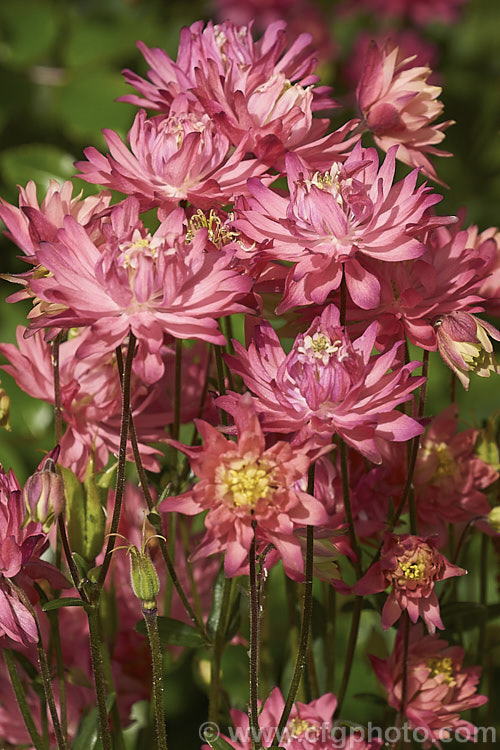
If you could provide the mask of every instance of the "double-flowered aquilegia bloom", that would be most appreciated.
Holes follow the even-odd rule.
[[[294,447],[282,440],[266,449],[265,438],[249,394],[240,398],[233,412],[238,438],[237,442],[228,439],[210,424],[202,420],[195,420],[204,442],[204,446],[191,448],[175,441],[170,441],[189,457],[192,469],[199,479],[192,489],[180,496],[166,498],[160,506],[160,511],[177,511],[188,515],[192,515],[208,510],[205,520],[206,533],[200,545],[192,556],[192,560],[225,551],[225,572],[228,577],[245,573],[248,555],[255,533],[256,542],[274,545],[283,561],[286,573],[293,579],[301,578],[303,571],[303,560],[300,541],[294,534],[295,530],[310,525],[320,525],[328,522],[328,514],[323,504],[299,488],[296,483],[307,473],[310,461],[305,449]]]
[[[360,337],[352,342],[340,322],[339,310],[331,304],[313,322],[307,332],[297,337],[290,353],[286,356],[278,337],[269,323],[265,322],[257,327],[255,337],[247,351],[235,341],[236,357],[226,357],[231,369],[242,377],[246,385],[256,395],[255,404],[267,432],[294,433],[299,442],[312,438],[328,443],[336,432],[349,444],[376,463],[382,459],[377,444],[378,440],[405,441],[424,431],[417,421],[395,409],[397,405],[411,398],[411,392],[423,382],[423,377],[410,378],[410,373],[421,364],[417,361],[398,367],[398,351],[403,342],[398,342],[386,354],[371,356],[378,325],[373,322]],[[234,397],[229,395],[220,399],[220,404],[229,404]]]
[[[49,543],[40,523],[30,522],[24,525],[25,511],[20,485],[11,469],[7,475],[0,464],[0,637],[5,636],[26,646],[38,640],[38,632],[34,618],[16,592],[17,587],[23,590],[32,602],[38,601],[38,595],[33,585],[33,580],[46,579],[56,588],[68,588],[68,583],[63,575],[49,563],[40,560],[40,555]]]
[[[420,616],[425,622],[430,633],[434,633],[436,628],[444,629],[440,614],[438,601],[434,587],[435,582],[455,576],[464,575],[467,571],[450,563],[438,550],[432,537],[427,538],[410,535],[395,535],[387,534],[381,554],[380,560],[373,564],[365,575],[352,587],[355,594],[362,595],[384,591],[390,586],[391,590],[383,608],[382,617],[382,624],[385,630],[395,623],[405,609],[414,624]]]
[[[454,735],[463,740],[473,740],[476,733],[476,727],[468,721],[460,717],[460,713],[480,706],[487,702],[487,696],[476,694],[481,672],[480,667],[462,667],[465,651],[459,646],[449,646],[448,642],[435,636],[424,635],[420,625],[410,627],[408,653],[405,655],[403,631],[400,627],[392,655],[385,660],[372,656],[371,661],[377,677],[387,691],[389,704],[398,710],[403,710],[411,728],[425,729],[429,740],[423,747],[440,746],[440,742],[449,742]],[[402,707],[405,666],[407,684],[405,705]]]
[[[230,255],[205,252],[207,229],[200,230],[190,242],[186,241],[183,209],[178,209],[169,215],[152,236],[139,219],[139,201],[131,197],[112,209],[107,223],[102,226],[105,242],[96,247],[82,227],[70,215],[64,219],[64,228],[57,231],[57,242],[44,242],[38,252],[38,259],[49,273],[31,282],[32,289],[40,299],[58,305],[54,315],[37,306],[30,314],[32,328],[55,327],[92,326],[93,341],[99,340],[101,348],[110,352],[123,341],[130,329],[139,340],[139,356],[144,356],[143,378],[150,383],[159,380],[165,371],[160,352],[166,332],[177,338],[195,338],[223,345],[225,339],[218,329],[216,318],[248,309],[238,301],[250,290],[251,281],[230,267]]]

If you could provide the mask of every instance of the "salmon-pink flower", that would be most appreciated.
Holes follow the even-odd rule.
[[[138,339],[140,356],[144,359],[143,377],[149,384],[160,379],[165,368],[160,354],[165,332],[177,338],[194,338],[220,344],[226,340],[217,327],[216,318],[248,309],[238,301],[250,290],[252,282],[231,267],[231,257],[223,253],[204,252],[207,230],[199,231],[191,242],[186,241],[182,209],[178,209],[164,221],[154,235],[149,234],[139,219],[139,204],[136,198],[128,198],[110,212],[110,223],[103,225],[106,242],[97,248],[84,230],[72,217],[66,217],[63,229],[58,231],[58,242],[43,242],[37,257],[51,275],[32,281],[32,288],[40,299],[59,305],[61,310],[55,314],[46,313],[43,308],[35,308],[30,314],[31,328],[89,326],[100,350],[111,352],[123,341],[131,330]],[[88,346],[85,352],[79,350],[80,357],[89,353]],[[95,351],[94,345],[89,343],[90,351]]]
[[[404,441],[424,431],[419,423],[394,408],[411,397],[411,392],[423,382],[423,378],[410,378],[410,373],[421,364],[414,361],[401,367],[396,364],[401,341],[383,355],[371,356],[378,325],[374,323],[352,343],[340,323],[339,310],[331,304],[312,324],[306,333],[298,335],[289,354],[285,355],[279,339],[269,323],[264,322],[256,328],[254,340],[247,351],[235,341],[235,357],[227,357],[227,361],[233,371],[241,376],[247,386],[255,395],[255,404],[266,432],[294,433],[298,442],[313,438],[327,443],[336,432],[349,444],[375,463],[381,462],[378,440]],[[233,397],[229,396],[218,399],[221,404],[228,404]]]
[[[76,166],[81,170],[80,178],[89,182],[107,186],[138,199],[142,210],[158,207],[168,211],[176,207],[181,200],[188,200],[197,207],[204,208],[229,203],[235,195],[244,194],[247,179],[261,174],[267,169],[254,158],[245,158],[246,149],[244,143],[235,150],[226,136],[221,133],[207,114],[182,113],[148,118],[142,109],[136,116],[129,134],[130,150],[116,132],[107,129],[103,131],[110,153],[105,157],[93,147],[85,149],[86,161],[77,162]]]
[[[291,578],[300,579],[303,573],[303,560],[300,543],[294,531],[307,525],[317,526],[328,522],[328,515],[322,503],[295,485],[307,471],[311,461],[306,451],[279,440],[266,450],[265,438],[250,396],[241,396],[233,412],[238,438],[237,442],[227,439],[214,427],[202,420],[194,420],[205,444],[201,447],[191,448],[174,441],[169,441],[190,458],[192,469],[199,480],[192,489],[180,496],[166,498],[160,506],[160,511],[174,511],[192,515],[208,510],[205,520],[206,533],[200,545],[191,556],[193,560],[219,552],[225,551],[224,569],[227,576],[239,575],[247,569],[249,550],[255,533],[257,543],[272,544],[278,550],[286,572]]]
[[[459,646],[449,646],[448,642],[435,635],[424,635],[421,625],[410,626],[408,652],[405,652],[403,628],[399,628],[393,652],[386,660],[371,656],[372,665],[378,679],[387,691],[389,704],[398,711],[403,710],[411,729],[426,730],[427,740],[423,746],[441,748],[441,742],[448,744],[454,735],[473,742],[477,727],[460,717],[460,713],[476,708],[487,702],[487,696],[476,694],[481,672],[481,667],[463,667],[465,651]],[[406,675],[406,704],[403,707],[403,681]]]
[[[384,605],[382,616],[382,625],[385,630],[395,623],[405,609],[414,624],[420,616],[425,622],[430,633],[434,633],[436,628],[443,629],[438,602],[434,587],[435,582],[455,576],[464,575],[467,571],[450,563],[437,549],[435,540],[431,537],[419,537],[408,534],[402,535],[386,534],[380,560],[373,564],[367,572],[353,587],[353,592],[358,595],[381,592],[391,586],[391,590]]]
[[[442,88],[426,83],[431,71],[428,67],[408,67],[409,60],[402,57],[397,47],[393,48],[387,45],[381,49],[374,41],[368,49],[363,74],[357,89],[358,104],[366,125],[373,135],[376,143],[382,150],[387,151],[394,145],[398,145],[397,158],[410,166],[422,168],[422,172],[433,179],[437,179],[436,171],[427,155],[452,156],[448,153],[435,148],[444,138],[444,131],[453,121],[448,121],[438,124],[434,122],[441,114],[444,105],[438,100]]]
[[[40,560],[40,556],[48,544],[47,538],[42,529],[41,524],[32,522],[25,523],[25,510],[20,485],[11,469],[7,475],[0,464],[0,634],[26,646],[38,641],[38,632],[34,618],[9,584],[9,581],[23,589],[32,602],[37,602],[39,597],[33,584],[33,580],[46,579],[56,588],[67,588],[69,584],[63,575],[49,563]]]
[[[335,162],[326,173],[312,173],[295,154],[289,154],[286,159],[287,175],[290,195],[284,196],[266,187],[257,178],[249,181],[250,198],[239,201],[235,226],[253,240],[273,239],[273,244],[264,252],[272,258],[293,263],[287,279],[285,297],[277,309],[278,314],[297,305],[322,304],[331,290],[338,289],[344,272],[348,290],[355,304],[364,309],[374,308],[379,304],[380,285],[376,275],[366,270],[363,260],[368,257],[383,261],[401,261],[421,256],[427,248],[416,235],[435,221],[427,210],[442,199],[424,186],[415,189],[417,173],[413,172],[394,186],[395,149],[391,149],[381,167],[375,149],[362,149],[358,144],[343,165]]]
[[[473,372],[482,377],[490,377],[490,373],[500,374],[500,366],[497,362],[489,336],[500,342],[500,332],[491,324],[467,312],[456,311],[440,317],[435,321],[436,337],[439,350],[445,362],[457,376],[466,390],[468,390],[470,379],[469,373]]]

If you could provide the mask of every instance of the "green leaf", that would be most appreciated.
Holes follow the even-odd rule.
[[[97,706],[81,723],[77,734],[72,743],[72,750],[94,750],[100,746],[99,739],[99,718]],[[111,709],[115,700],[115,693],[110,693],[106,699],[106,707],[108,714]]]
[[[57,610],[64,607],[87,607],[87,605],[81,598],[77,597],[69,597],[65,598],[61,598],[55,599],[45,602],[42,606],[43,611]]]
[[[206,645],[200,633],[194,627],[183,622],[172,618],[159,616],[157,619],[160,641],[164,644],[168,644],[190,648],[195,648]],[[135,624],[135,631],[143,635],[147,635],[146,627],[144,619]]]
[[[39,188],[47,189],[51,180],[62,182],[68,179],[75,173],[74,162],[74,157],[56,146],[45,144],[32,143],[14,147],[3,151],[0,155],[0,168],[6,183],[25,185],[29,180],[33,180]]]
[[[13,2],[0,3],[0,20],[2,27],[5,47],[2,51],[2,58],[8,65],[22,67],[40,60],[50,49],[55,39],[60,16],[54,12],[53,4],[40,0],[23,0],[23,3]]]
[[[217,630],[220,618],[225,582],[226,579],[223,567],[221,567],[215,581],[213,592],[211,608],[207,623],[207,631],[210,637],[213,638]]]
[[[440,609],[442,619],[446,629],[458,631],[469,630],[478,626],[483,620],[490,620],[500,616],[500,603],[488,605],[484,605],[477,602],[452,602],[443,605]]]

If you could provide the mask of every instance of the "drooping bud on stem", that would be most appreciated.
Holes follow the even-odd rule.
[[[482,377],[489,377],[491,372],[500,373],[500,366],[496,361],[492,344],[488,336],[500,341],[500,332],[490,324],[469,313],[458,311],[438,318],[434,323],[439,351],[445,362],[457,375],[466,390],[469,386],[469,373],[473,372]]]
[[[42,524],[43,531],[47,533],[55,520],[65,508],[65,496],[62,478],[57,472],[54,460],[51,456],[47,456],[40,469],[28,478],[23,489],[23,497],[29,519]]]

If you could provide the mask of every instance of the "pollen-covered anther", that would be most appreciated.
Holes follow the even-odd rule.
[[[416,562],[410,563],[400,563],[400,567],[402,571],[405,578],[412,580],[421,580],[425,577],[426,573],[426,564],[421,560],[417,560]]]
[[[431,657],[426,661],[426,665],[430,670],[429,678],[433,678],[438,676],[442,676],[442,681],[451,686],[455,685],[456,681],[454,676],[455,672],[452,657],[439,657]]]
[[[206,228],[208,231],[208,239],[219,249],[230,243],[238,238],[240,233],[229,229],[222,221],[212,208],[207,215],[199,208],[189,221],[186,236],[186,240],[189,244],[201,229]]]
[[[311,723],[304,719],[298,718],[292,718],[288,723],[288,727],[290,731],[291,738],[295,738],[299,737],[305,733],[309,728],[313,726]]]

